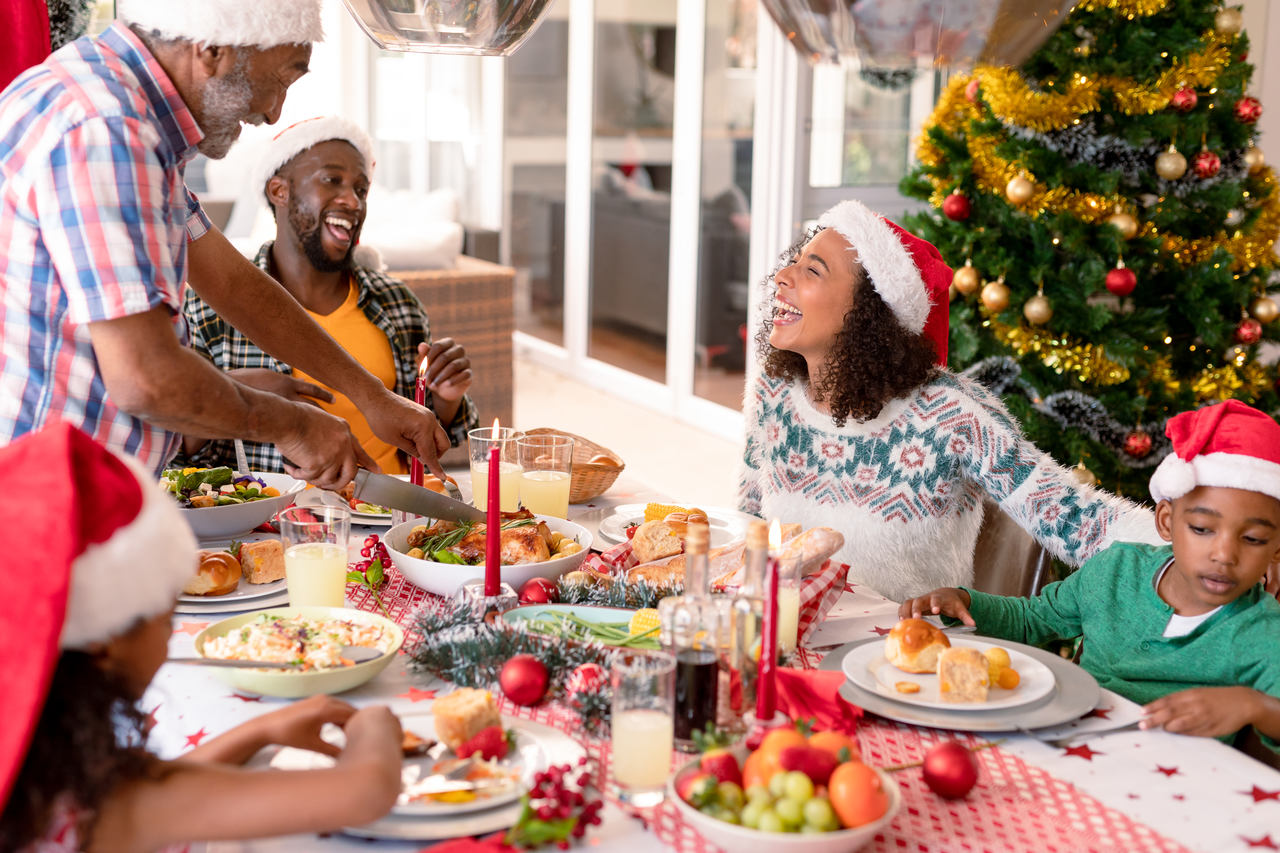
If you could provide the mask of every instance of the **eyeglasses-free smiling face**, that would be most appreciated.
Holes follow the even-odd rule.
[[[845,317],[852,306],[856,283],[859,279],[857,255],[842,235],[834,229],[824,229],[801,248],[795,260],[776,274],[772,326],[769,341],[776,349],[791,351],[805,358],[810,367],[810,377],[815,376],[814,367],[824,361],[844,325]]]
[[[1156,525],[1160,535],[1173,544],[1174,562],[1159,584],[1158,594],[1180,615],[1194,616],[1230,602],[1246,592],[1261,580],[1273,564],[1280,565],[1280,501],[1258,492],[1231,488],[1202,486],[1173,501],[1162,501],[1156,508]]]

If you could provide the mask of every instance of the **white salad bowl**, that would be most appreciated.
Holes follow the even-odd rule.
[[[266,485],[278,489],[280,495],[246,503],[196,508],[184,508],[180,511],[198,539],[224,539],[248,532],[275,517],[278,512],[293,503],[297,494],[306,488],[306,483],[282,473],[268,473],[250,472],[249,476],[261,479]]]

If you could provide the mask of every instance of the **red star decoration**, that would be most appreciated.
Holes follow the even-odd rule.
[[[882,628],[877,626],[872,629],[876,634],[880,636],[884,636],[888,634],[891,630],[891,628]]]
[[[192,636],[196,635],[205,628],[209,626],[210,622],[184,622],[173,630],[173,634],[183,633]]]
[[[437,691],[433,690],[422,690],[412,687],[405,693],[399,694],[397,698],[406,698],[413,702],[417,702],[436,698]]]
[[[1078,746],[1070,747],[1064,749],[1064,756],[1068,755],[1079,757],[1091,762],[1093,756],[1098,755],[1103,755],[1104,753],[1092,750],[1087,744],[1082,744]]]
[[[1185,795],[1181,794],[1176,794],[1172,795],[1173,800],[1182,801],[1185,799]]]
[[[1267,791],[1254,785],[1250,791],[1246,792],[1239,792],[1252,796],[1255,803],[1270,799],[1280,801],[1280,789],[1273,791]]]
[[[261,702],[261,696],[249,696],[233,693],[230,698],[234,698],[246,703],[253,702]]]
[[[144,731],[149,732],[155,728],[158,724],[158,720],[157,713],[160,706],[162,705],[158,704],[148,714],[144,726]]]
[[[1175,767],[1165,767],[1157,765],[1156,770],[1161,773],[1169,777],[1179,774],[1180,771]]]
[[[193,747],[198,746],[203,739],[208,735],[207,731],[202,727],[199,731],[192,735],[186,736],[186,747]]]
[[[1096,708],[1084,715],[1084,718],[1088,718],[1092,717],[1106,720],[1110,718],[1108,716],[1114,709],[1112,708]]]
[[[1265,848],[1275,850],[1280,850],[1280,844],[1272,840],[1269,834],[1256,840],[1252,840],[1241,835],[1241,839],[1251,848]]]

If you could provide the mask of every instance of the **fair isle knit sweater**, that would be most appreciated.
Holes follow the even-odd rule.
[[[972,585],[974,545],[982,519],[984,492],[1056,557],[1076,566],[1115,540],[1160,543],[1151,511],[1118,497],[1074,482],[1066,470],[1026,440],[1002,402],[976,382],[944,369],[910,395],[889,401],[875,419],[838,426],[810,403],[806,385],[758,375],[747,379],[745,464],[739,484],[740,509],[762,517],[836,529],[845,536],[845,546],[834,556],[850,566],[849,578],[898,601],[941,587]]]

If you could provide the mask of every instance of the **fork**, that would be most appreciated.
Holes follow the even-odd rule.
[[[1142,721],[1136,720],[1110,728],[1076,732],[1057,738],[1048,738],[1038,735],[1035,731],[1022,727],[1018,727],[1019,732],[1054,748],[1067,748],[1080,741],[1090,738],[1138,728]]]

